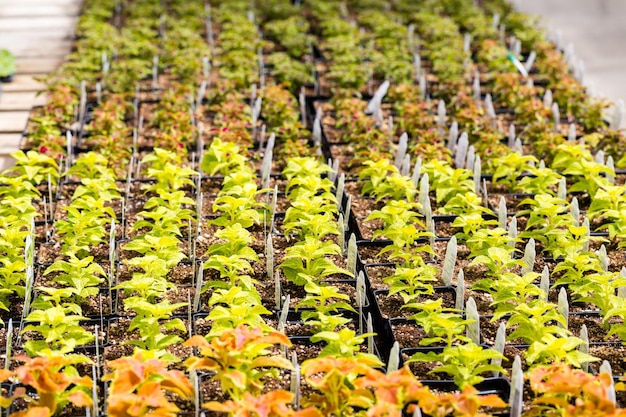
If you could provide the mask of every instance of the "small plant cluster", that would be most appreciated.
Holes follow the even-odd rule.
[[[365,161],[375,161],[381,158],[391,158],[389,138],[385,134],[382,129],[376,127],[376,121],[372,118],[365,114],[366,107],[366,103],[361,100],[350,97],[346,98],[339,96],[334,100],[333,105],[336,115],[336,121],[333,126],[342,130],[349,127],[349,131],[341,136],[341,140],[350,143],[354,150],[353,158],[349,163],[349,167],[354,170],[358,170]]]
[[[267,57],[267,62],[270,67],[270,73],[278,83],[283,84],[294,92],[301,86],[314,83],[313,71],[315,67],[305,58],[312,53],[312,40],[309,22],[300,16],[297,9],[287,7],[278,14],[269,13],[264,17],[263,29],[267,37],[275,43],[271,48],[271,52]]]
[[[370,75],[369,69],[363,63],[366,57],[362,47],[363,37],[356,26],[351,25],[341,17],[345,16],[345,9],[342,14],[340,1],[334,1],[321,4],[311,4],[310,9],[312,16],[318,24],[324,41],[321,45],[325,56],[329,57],[334,64],[330,67],[325,75],[334,89],[343,89],[356,90],[362,87],[367,81]]]
[[[164,70],[165,74],[175,77],[186,83],[195,82],[202,76],[202,57],[209,57],[211,52],[202,35],[204,24],[204,13],[198,12],[197,7],[181,2],[176,2],[166,6],[147,0],[116,7],[112,2],[99,3],[94,1],[88,3],[77,24],[77,33],[79,37],[74,50],[56,76],[55,82],[64,82],[70,85],[77,85],[84,81],[91,86],[100,83],[101,87],[115,93],[133,93],[137,84],[150,85],[152,80],[147,76],[153,75],[155,56],[158,57],[157,67]],[[89,51],[98,51],[98,54],[89,55]]]
[[[251,148],[254,142],[254,138],[250,130],[251,124],[251,109],[249,105],[245,103],[243,93],[232,89],[232,84],[226,84],[218,89],[220,95],[211,99],[214,104],[208,109],[213,112],[212,119],[212,123],[211,136],[214,141],[218,139],[222,142],[231,142],[236,144],[245,150]],[[210,171],[204,171],[211,175],[215,175]]]
[[[173,332],[185,332],[186,328],[180,318],[170,318],[175,310],[186,305],[186,303],[173,303],[165,295],[176,287],[167,276],[186,256],[180,246],[180,239],[186,226],[190,228],[194,213],[195,200],[185,195],[185,187],[192,187],[194,183],[191,177],[197,174],[191,168],[183,167],[179,156],[172,152],[156,148],[154,153],[146,156],[143,160],[149,177],[154,178],[155,182],[146,184],[144,188],[149,197],[131,230],[139,233],[121,248],[140,255],[124,260],[124,264],[133,270],[131,278],[118,283],[115,288],[124,291],[124,309],[134,314],[128,331],[139,331],[139,338],[126,342],[136,347],[135,351],[139,353],[146,351],[158,358],[169,361],[176,361],[180,359],[165,350],[170,346],[182,341],[181,337]]]
[[[208,281],[205,288],[220,288],[225,290],[236,288],[249,293],[253,299],[258,299],[258,293],[254,285],[256,281],[249,275],[254,272],[251,263],[260,261],[256,253],[250,246],[255,240],[249,230],[262,224],[267,224],[270,219],[269,207],[258,200],[268,189],[257,189],[256,175],[238,146],[231,142],[222,142],[217,138],[211,145],[202,162],[202,168],[211,173],[223,175],[222,186],[215,199],[212,208],[216,218],[208,223],[219,227],[215,234],[222,242],[212,244],[207,251],[208,259],[204,264],[204,268],[216,271],[220,281]],[[224,161],[218,161],[219,157],[224,157]]]
[[[283,229],[286,238],[295,240],[294,244],[287,249],[279,267],[288,281],[304,288],[306,295],[295,307],[303,310],[301,314],[303,322],[313,328],[312,342],[322,341],[326,343],[321,355],[352,356],[359,353],[360,346],[368,335],[359,335],[352,329],[345,327],[351,320],[345,316],[345,312],[357,312],[349,302],[350,298],[328,280],[346,277],[355,277],[353,273],[336,265],[333,258],[343,254],[343,248],[331,237],[337,237],[342,241],[337,217],[339,213],[336,195],[332,192],[333,184],[325,175],[331,171],[330,167],[311,157],[290,158],[282,174],[287,180],[286,194],[291,203],[284,216]]]
[[[462,311],[443,307],[441,299],[425,301],[424,296],[434,294],[433,282],[437,282],[438,269],[423,258],[422,254],[434,254],[432,246],[423,243],[424,239],[434,236],[432,232],[424,232],[424,225],[419,219],[420,215],[416,210],[430,211],[430,198],[428,194],[428,174],[424,173],[423,182],[426,188],[420,189],[419,201],[424,204],[416,203],[416,181],[399,173],[397,167],[383,158],[375,163],[367,163],[360,175],[363,180],[362,192],[372,195],[378,199],[385,198],[389,199],[382,209],[373,211],[365,220],[381,219],[384,227],[375,231],[373,238],[383,235],[392,241],[380,251],[379,255],[388,252],[390,260],[397,260],[394,270],[394,274],[383,279],[389,287],[389,296],[399,293],[404,303],[402,308],[410,309],[413,314],[410,318],[425,330],[426,336],[420,342],[421,346],[444,345],[442,352],[415,353],[409,361],[441,362],[432,372],[447,373],[453,377],[455,382],[461,389],[476,384],[483,380],[482,374],[489,371],[504,371],[501,367],[488,363],[495,358],[502,358],[501,354],[490,349],[484,349],[469,337],[465,336],[467,325],[474,321],[462,318]],[[442,174],[435,181],[442,179],[446,170],[436,170]],[[442,184],[435,189],[445,191],[446,187]],[[421,240],[422,244],[416,247],[415,244]],[[431,212],[426,215],[428,223]],[[459,182],[449,181],[457,186]],[[458,198],[460,193],[450,199]]]
[[[2,256],[2,265],[0,269],[0,309],[10,312],[12,302],[16,299],[24,299],[32,289],[34,279],[35,237],[35,222],[40,215],[37,207],[42,195],[41,187],[52,187],[58,182],[58,169],[54,159],[33,151],[26,152],[18,151],[12,154],[16,161],[16,165],[0,175],[0,195],[1,199],[0,210],[1,217],[0,232],[0,252]]]
[[[51,280],[44,285],[38,281],[35,288],[40,294],[32,303],[33,310],[26,316],[27,325],[23,330],[39,334],[43,339],[28,340],[23,347],[29,355],[36,356],[51,350],[69,354],[77,347],[86,345],[94,340],[94,335],[79,324],[87,318],[83,316],[83,306],[96,299],[101,285],[107,276],[105,271],[92,254],[95,248],[104,246],[110,231],[106,229],[115,221],[116,215],[110,203],[120,199],[113,169],[107,168],[107,158],[94,152],[90,152],[79,157],[67,172],[66,177],[79,179],[69,204],[59,209],[66,213],[65,220],[57,220],[54,224],[59,241],[62,241],[61,250],[62,257],[55,259],[42,273]]]
[[[242,89],[259,82],[259,61],[257,57],[257,51],[262,45],[257,28],[254,23],[248,18],[245,10],[240,2],[221,2],[215,10],[215,20],[221,27],[217,40],[221,50],[216,59],[219,63],[219,74],[220,78],[232,83],[234,88]]]
[[[154,147],[165,149],[175,152],[182,157],[186,157],[189,148],[195,144],[197,132],[194,121],[193,107],[193,102],[194,98],[188,88],[183,85],[174,85],[169,89],[163,93],[153,115],[150,126],[156,130],[154,137]]]
[[[508,164],[509,168],[502,167],[499,171],[512,170],[501,178],[515,178],[527,169],[536,176],[522,178],[518,186],[552,177],[549,186],[536,194],[534,198],[521,201],[530,208],[520,213],[528,215],[527,230],[519,236],[532,238],[539,242],[543,252],[560,261],[552,273],[558,276],[554,284],[567,286],[571,299],[576,302],[586,302],[598,309],[603,318],[604,326],[608,331],[607,338],[614,334],[623,334],[621,322],[610,324],[611,318],[618,317],[622,300],[618,295],[618,289],[623,283],[623,276],[617,271],[610,271],[606,251],[590,251],[590,242],[602,239],[597,237],[590,237],[590,229],[589,222],[601,218],[607,220],[600,226],[600,230],[607,230],[610,239],[618,236],[619,221],[608,213],[619,212],[619,197],[613,200],[611,195],[615,195],[620,187],[612,184],[612,169],[594,160],[586,145],[565,143],[557,146],[551,168],[525,165],[518,156],[515,163],[511,160]],[[558,183],[566,184],[565,179],[559,172],[566,175],[569,183],[569,192],[586,192],[592,201],[587,212],[588,219],[581,224],[579,217],[578,200],[567,202],[562,197],[563,192],[553,187]]]
[[[315,147],[310,146],[311,133],[302,124],[300,115],[295,98],[285,86],[276,85],[278,86],[266,86],[260,95],[263,101],[262,117],[267,127],[271,128],[276,140],[276,154],[279,158],[278,163],[279,167],[283,167],[285,161],[292,157],[309,156],[313,155],[316,151]]]
[[[115,169],[118,177],[130,159],[130,149],[132,145],[132,131],[126,122],[131,110],[128,102],[128,98],[122,94],[112,94],[101,102],[99,106],[93,111],[92,119],[86,129],[90,135],[84,141],[92,147],[94,151],[104,156],[107,162],[111,164],[110,167]]]
[[[28,129],[28,142],[33,149],[52,157],[58,162],[67,154],[67,132],[71,129],[72,124],[75,120],[74,114],[74,110],[78,104],[77,91],[68,84],[59,83],[49,87],[47,93],[47,103],[44,107],[37,109],[33,117],[30,118]]]

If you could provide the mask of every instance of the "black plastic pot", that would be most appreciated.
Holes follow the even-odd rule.
[[[365,259],[361,256],[362,248],[374,248],[378,252],[383,249],[388,245],[393,244],[391,240],[384,239],[374,240],[375,241],[361,240],[357,241],[357,245],[359,250],[359,258],[363,266],[364,265],[386,263],[390,263],[383,260],[379,262],[363,262],[368,260],[367,258]],[[420,238],[415,241],[415,243],[425,245],[429,243],[429,238]]]
[[[3,83],[9,83],[13,82],[14,78],[16,74],[14,73],[7,76],[0,77],[0,82]]]
[[[339,284],[348,285],[356,289],[356,279],[342,279],[340,280],[336,279],[331,280],[325,280],[321,282],[324,284],[331,285],[335,285]],[[371,304],[370,303],[367,291],[367,283],[366,285],[365,292],[364,296],[365,296],[364,304],[362,306],[363,312],[368,312]],[[356,299],[352,300],[342,300],[344,301],[352,306],[356,310],[358,311],[358,306],[356,303]],[[287,294],[285,291],[285,287],[281,286],[282,295],[284,300]],[[312,310],[309,308],[301,308],[297,310],[303,311]],[[295,311],[295,308],[289,310]]]
[[[301,365],[305,360],[318,357],[318,353],[324,348],[321,342],[317,343],[311,342],[310,336],[296,336],[294,337],[288,337],[292,344],[292,348],[288,348],[288,354],[291,358],[291,352],[295,351],[298,357],[298,361]],[[385,357],[380,355],[377,344],[375,341],[374,346],[374,355],[380,359],[382,363],[385,363]],[[367,353],[367,341],[361,347],[361,352]],[[304,351],[310,348],[310,352],[306,352]]]
[[[358,311],[356,312],[345,310],[339,310],[336,314],[349,319],[354,329],[358,331],[360,328],[359,321],[363,331],[366,331],[366,316],[361,316]],[[304,328],[305,325],[300,315],[306,310],[301,309],[297,311],[290,309],[288,312],[286,325],[302,326]],[[304,329],[296,334],[291,333],[286,327],[285,333],[289,337],[308,337],[312,336],[312,332],[308,332]],[[277,322],[280,319],[281,312],[276,310],[275,314]],[[366,310],[363,310],[363,315],[367,314]]]
[[[392,318],[383,317],[378,300],[377,295],[384,295],[388,294],[388,290],[381,290],[377,291],[374,291],[372,297],[372,306],[371,310],[374,330],[378,335],[380,340],[381,340],[380,351],[384,358],[388,358],[390,351],[396,340],[393,331],[393,325],[401,323],[403,324],[412,323],[410,320],[404,317]],[[455,287],[435,287],[435,294],[444,294],[446,293],[455,295],[456,291]]]

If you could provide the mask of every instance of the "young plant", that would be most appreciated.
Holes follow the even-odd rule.
[[[528,168],[532,176],[526,176],[520,179],[515,186],[515,191],[528,194],[538,194],[547,193],[556,196],[556,192],[555,190],[562,177],[558,172],[547,167],[531,167]]]
[[[415,405],[409,405],[414,402],[425,403],[436,402],[434,394],[426,387],[422,385],[412,373],[407,365],[402,368],[392,372],[384,373],[375,369],[371,371],[366,375],[356,380],[354,385],[358,389],[368,389],[374,391],[375,404],[369,408],[369,413],[375,415],[396,415],[402,411],[409,404],[408,411],[411,412]]]
[[[0,214],[4,214],[0,219],[0,249],[4,255],[0,264],[0,308],[7,311],[9,310],[11,296],[15,295],[21,298],[25,297],[25,291],[26,271],[27,267],[24,256],[26,237],[30,235],[30,225],[26,228],[15,214],[10,214],[5,210],[0,210]],[[32,208],[30,204],[27,205]]]
[[[167,370],[167,363],[152,356],[148,351],[134,353],[132,357],[124,357],[106,363],[113,371],[103,377],[103,381],[111,381],[108,391],[107,404],[108,413],[113,417],[152,415],[157,415],[165,417],[175,417],[180,410],[173,400],[173,395],[184,400],[191,400],[194,396],[194,390],[189,380],[184,373],[178,370]]]
[[[470,253],[469,258],[473,259],[479,256],[485,256],[490,257],[489,250],[491,248],[505,249],[509,253],[509,257],[512,258],[515,251],[513,243],[517,243],[520,239],[514,239],[509,236],[508,231],[500,227],[497,227],[492,229],[486,228],[476,230],[465,242],[466,246],[470,249]],[[502,253],[498,256],[505,256]]]
[[[395,269],[393,275],[384,278],[383,280],[389,287],[389,295],[399,294],[402,298],[406,306],[414,303],[418,303],[423,295],[433,294],[434,290],[432,283],[438,281],[437,276],[438,269],[435,266],[425,264],[414,266],[406,266],[398,265]]]
[[[113,210],[109,207],[105,207],[104,200],[86,197],[74,202],[70,205],[63,208],[67,213],[67,220],[59,220],[55,223],[57,231],[63,240],[62,250],[65,255],[71,258],[82,258],[89,257],[90,249],[105,241],[107,234],[105,226],[111,223],[111,218],[115,217]]]
[[[313,327],[317,333],[324,332],[335,332],[338,326],[349,324],[350,320],[341,315],[341,310],[355,312],[354,308],[346,301],[350,300],[349,296],[340,292],[336,286],[330,285],[320,284],[313,281],[307,281],[304,287],[306,295],[297,305],[297,309],[304,308],[305,310],[301,312],[301,316],[304,323]]]
[[[507,327],[516,329],[507,337],[507,340],[514,340],[519,337],[526,343],[531,344],[535,342],[540,342],[547,336],[568,337],[568,331],[564,328],[565,324],[565,318],[560,314],[552,303],[536,298],[527,303],[518,304],[516,308],[507,322]]]
[[[267,57],[268,64],[272,66],[271,74],[279,82],[284,85],[292,91],[297,91],[301,87],[308,84],[313,84],[315,80],[313,76],[313,69],[311,65],[294,59],[285,53],[281,52],[274,52]]]
[[[219,335],[209,336],[209,340],[201,336],[194,336],[186,342],[185,346],[197,347],[200,351],[201,357],[192,357],[186,360],[185,365],[191,370],[202,370],[211,371],[216,373],[211,379],[219,381],[222,392],[227,394],[233,401],[241,401],[246,394],[259,395],[264,387],[264,378],[268,377],[277,378],[279,369],[291,369],[291,362],[281,356],[270,356],[268,348],[278,345],[290,346],[289,339],[283,334],[276,332],[267,334],[259,328],[253,329],[243,324],[235,328],[222,331]]]
[[[317,408],[323,416],[331,415],[340,416],[355,415],[356,408],[367,409],[373,404],[374,400],[372,392],[366,389],[355,389],[355,383],[361,378],[374,372],[373,368],[382,365],[377,359],[367,356],[358,356],[345,358],[329,356],[310,359],[302,363],[301,370],[307,384],[313,388],[314,392],[302,400],[303,406],[311,406]]]
[[[211,310],[207,318],[212,322],[212,326],[210,335],[219,335],[223,331],[245,325],[271,332],[271,328],[264,322],[263,316],[271,314],[261,303],[260,294],[255,290],[245,290],[238,286],[234,286],[228,289],[219,288],[214,291],[209,301],[209,306]]]
[[[24,343],[24,349],[29,356],[44,356],[53,351],[64,353],[71,353],[77,347],[83,346],[94,340],[94,335],[79,324],[88,319],[81,315],[81,310],[78,305],[67,302],[61,302],[61,298],[69,298],[69,290],[61,290],[42,288],[41,289],[49,293],[43,296],[33,304],[34,310],[26,318],[27,323],[22,332],[34,332],[39,334],[44,340],[37,339],[29,340]]]
[[[503,367],[490,363],[494,358],[502,359],[505,357],[500,353],[491,349],[482,347],[470,341],[466,343],[452,346],[447,346],[441,353],[432,352],[424,353],[418,352],[411,357],[408,362],[438,362],[442,363],[428,373],[445,373],[453,377],[455,384],[462,390],[468,387],[474,386],[484,380],[483,374],[494,371],[504,372]]]
[[[144,272],[135,272],[130,280],[119,283],[115,288],[124,290],[128,294],[134,294],[147,300],[152,301],[158,297],[162,296],[167,290],[174,288],[174,284],[168,281],[166,277],[169,270],[167,262],[156,255],[147,255],[130,259],[126,261],[127,266],[140,268]]]
[[[336,204],[323,195],[316,195],[313,193],[300,193],[298,199],[293,201],[285,213],[283,221],[283,230],[286,236],[295,236],[299,241],[309,237],[320,240],[329,235],[338,235],[339,232],[336,220],[336,215],[338,211]]]
[[[522,155],[518,152],[511,152],[503,158],[498,158],[498,164],[494,173],[492,181],[496,184],[501,184],[505,186],[508,191],[513,191],[518,182],[518,177],[525,172],[531,169],[530,163],[538,163],[537,159],[531,155]]]
[[[73,294],[73,298],[78,302],[82,302],[86,298],[98,294],[98,286],[103,282],[106,275],[102,267],[98,264],[93,262],[93,257],[91,256],[80,259],[70,256],[68,261],[62,260],[57,260],[44,271],[44,276],[54,272],[61,272],[53,278],[53,282],[59,283],[70,289]]]
[[[585,342],[581,339],[573,336],[557,337],[551,334],[546,334],[541,341],[532,342],[525,355],[525,358],[528,364],[541,364],[564,363],[570,366],[577,367],[581,367],[583,363],[598,361],[599,359],[581,351],[577,348]]]
[[[11,413],[11,417],[52,416],[63,412],[66,406],[71,404],[76,407],[92,407],[91,393],[93,382],[90,377],[80,375],[74,365],[91,362],[83,355],[65,355],[58,352],[33,358],[18,356],[14,360],[25,362],[14,370],[0,369],[0,381],[4,381],[10,378],[15,378],[22,386],[16,388],[11,399],[0,397],[0,407],[8,409],[14,399],[24,399],[28,405],[28,410]],[[32,397],[28,395],[24,386],[30,387],[36,391],[37,397]]]
[[[444,214],[471,215],[482,215],[483,213],[492,214],[492,211],[482,205],[483,203],[483,198],[479,195],[473,192],[458,193],[453,197],[442,207],[438,211]]]
[[[441,205],[445,205],[450,199],[459,194],[463,194],[474,191],[474,183],[472,177],[473,173],[469,170],[460,168],[454,169],[450,165],[443,162],[435,160],[429,162],[423,166],[423,172],[429,174],[430,188],[435,190],[436,202]]]
[[[378,201],[385,198],[389,198],[395,200],[404,199],[411,201],[414,199],[416,191],[413,181],[410,177],[401,175],[396,166],[391,163],[388,159],[381,159],[375,162],[366,160],[363,164],[367,167],[360,171],[359,178],[364,181],[361,191],[362,195],[371,195]]]
[[[341,254],[341,248],[335,243],[331,241],[322,241],[318,240],[313,237],[307,236],[304,241],[300,241],[287,249],[283,261],[279,266],[282,270],[286,278],[297,285],[305,285],[309,280],[317,282],[329,276],[337,274],[346,275],[351,277],[354,275],[347,270],[337,267],[335,264],[328,256]]]
[[[153,256],[163,261],[165,266],[168,270],[179,263],[185,256],[178,247],[179,240],[176,237],[168,235],[161,236],[148,233],[136,238],[126,244],[122,249],[124,250],[137,252],[146,256]],[[134,265],[134,259],[126,262],[132,262],[134,267],[140,265]]]
[[[470,264],[471,265],[484,265],[489,270],[488,274],[496,280],[502,276],[510,272],[515,268],[521,266],[525,266],[525,264],[522,260],[514,259],[512,256],[513,248],[509,247],[489,247],[486,255],[479,255],[474,258]]]
[[[418,227],[424,227],[423,223],[418,220],[422,216],[415,210],[419,208],[419,204],[411,201],[403,200],[389,200],[381,210],[373,210],[365,220],[365,221],[380,220],[386,225],[390,225],[396,221],[407,224],[410,223],[416,223]]]
[[[365,333],[357,335],[356,331],[348,328],[343,328],[338,331],[324,331],[314,334],[311,338],[311,342],[316,343],[321,341],[326,344],[318,356],[323,357],[323,356],[340,357],[353,357],[368,356],[377,360],[375,355],[367,353],[362,353],[360,350],[367,338],[375,336],[375,333]]]
[[[133,224],[132,231],[142,231],[154,236],[181,236],[181,229],[184,228],[193,217],[193,212],[189,209],[181,208],[183,204],[195,204],[191,198],[185,196],[183,191],[170,192],[159,190],[160,197],[151,197],[144,206],[145,210],[138,213],[138,220]]]
[[[575,369],[560,363],[546,366],[539,366],[533,369],[527,377],[531,388],[535,395],[530,409],[524,413],[524,416],[532,417],[545,416],[611,416],[615,417],[626,415],[624,410],[617,408],[616,404],[610,399],[609,392],[612,385],[611,376],[606,373],[600,373],[595,376],[581,370]]]
[[[54,159],[42,153],[34,151],[29,151],[25,153],[22,150],[11,153],[11,157],[15,159],[15,165],[7,170],[3,175],[9,175],[19,177],[28,182],[34,185],[38,185],[47,182],[50,177],[52,185],[56,185],[58,181],[59,171],[57,163]]]
[[[619,288],[626,285],[626,278],[619,273],[615,272],[601,272],[590,271],[580,278],[569,284],[572,294],[572,298],[576,301],[590,303],[598,308],[606,321],[608,312],[614,309],[622,304],[621,298],[616,295]]]
[[[170,303],[167,299],[158,303],[151,303],[140,297],[131,297],[124,300],[124,309],[133,311],[136,315],[132,318],[128,331],[138,330],[140,335],[139,339],[130,340],[125,343],[135,346],[137,352],[151,351],[154,358],[169,362],[175,362],[181,359],[170,353],[166,352],[166,348],[176,343],[182,342],[182,338],[175,334],[163,333],[177,331],[185,333],[186,327],[180,318],[172,319],[171,314],[177,309],[186,305],[186,303]]]
[[[493,225],[498,225],[498,221],[495,219],[485,219],[482,214],[483,210],[485,213],[489,209],[483,208],[484,209],[474,211],[467,213],[459,214],[454,220],[451,226],[463,229],[455,235],[459,241],[466,241],[470,239],[481,230]]]
[[[212,141],[210,146],[204,154],[201,164],[202,171],[210,175],[214,175],[218,174],[225,176],[230,173],[239,171],[242,168],[248,168],[248,161],[246,156],[242,154],[239,146],[233,142],[224,142],[218,138]]]
[[[593,160],[591,153],[586,149],[584,145],[576,145],[568,143],[557,146],[557,152],[553,162],[551,168],[560,172],[564,175],[573,177],[574,183],[569,189],[570,192],[586,192],[593,199],[598,189],[606,185],[607,181],[605,175],[609,174],[613,171],[606,166]]]
[[[544,291],[537,286],[535,282],[541,274],[532,272],[528,272],[522,276],[512,273],[506,273],[493,280],[491,288],[486,289],[493,297],[492,305],[495,309],[493,320],[498,320],[508,314],[514,313],[519,305],[529,303],[534,299],[543,298],[547,296]],[[474,288],[481,288],[481,280]]]
[[[224,241],[224,243],[215,243],[210,246],[207,252],[209,258],[204,264],[205,268],[218,271],[221,279],[228,280],[229,283],[219,281],[207,283],[203,291],[210,287],[228,286],[234,286],[238,285],[247,290],[252,290],[254,287],[252,278],[246,273],[253,272],[251,261],[260,262],[257,254],[249,246],[254,240],[249,231],[244,228],[240,223],[235,223],[215,232],[215,236]]]
[[[142,188],[148,192],[152,192],[156,193],[160,190],[165,190],[170,191],[183,189],[185,187],[193,187],[194,183],[191,177],[198,175],[194,170],[177,165],[172,162],[168,162],[164,164],[154,162],[147,172],[148,176],[156,180],[155,182],[144,185]],[[166,158],[161,155],[165,152],[155,147],[155,154],[157,158]],[[148,156],[144,158],[143,163],[152,161],[152,158],[149,158]],[[175,161],[175,158],[168,158]]]
[[[410,308],[419,311],[409,318],[414,321],[423,328],[427,336],[421,339],[419,343],[423,346],[427,346],[437,344],[443,344],[451,348],[455,342],[469,342],[469,338],[465,337],[466,325],[472,321],[464,319],[461,315],[459,310],[442,307],[443,299],[439,298],[435,300],[431,300],[405,305],[405,308]]]
[[[225,177],[223,187],[215,201],[212,207],[213,212],[218,212],[222,213],[219,217],[210,223],[220,226],[226,226],[235,223],[239,223],[245,228],[260,224],[264,218],[268,217],[266,213],[268,209],[267,204],[256,201],[256,197],[261,194],[265,193],[269,190],[264,189],[258,190],[253,178],[250,174],[234,173]]]
[[[287,161],[287,164],[282,173],[287,180],[289,184],[286,191],[289,192],[290,188],[295,185],[299,185],[301,180],[311,177],[321,177],[325,174],[332,172],[332,168],[313,157],[299,157],[293,158]]]
[[[470,386],[466,386],[462,392],[446,393],[441,393],[437,395],[432,394],[431,398],[426,398],[418,403],[419,407],[430,416],[435,417],[447,417],[451,415],[455,417],[486,417],[490,414],[481,413],[480,410],[486,408],[505,408],[506,404],[500,397],[495,394],[482,395],[478,390]]]
[[[539,194],[533,199],[525,199],[519,204],[531,206],[530,208],[519,212],[518,215],[529,215],[525,231],[520,234],[520,238],[533,238],[537,241],[542,243],[545,251],[555,258],[555,259],[568,253],[573,243],[575,248],[582,247],[582,241],[571,242],[570,233],[576,235],[582,239],[585,234],[583,228],[579,228],[575,227],[574,221],[569,212],[569,204],[564,200],[552,196],[548,194]]]

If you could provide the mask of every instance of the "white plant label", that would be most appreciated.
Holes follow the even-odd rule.
[[[387,374],[389,374],[398,370],[399,366],[399,362],[400,348],[399,344],[396,340],[393,345],[390,351],[387,367]]]
[[[465,310],[465,302],[464,298],[465,292],[465,287],[464,274],[463,269],[460,269],[457,278],[456,292],[455,303],[455,309],[460,310]]]
[[[467,324],[466,330],[466,334],[475,344],[480,344],[480,320],[479,315],[477,311],[477,306],[475,301],[473,297],[469,297],[466,303],[465,309],[466,318],[471,321]]]
[[[448,242],[445,256],[444,261],[441,279],[444,285],[449,286],[452,282],[453,273],[457,258],[457,241],[456,236],[452,236]]]

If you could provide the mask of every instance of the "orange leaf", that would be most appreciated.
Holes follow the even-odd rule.
[[[111,385],[111,393],[126,393],[134,391],[136,388],[143,380],[142,376],[138,374],[134,369],[130,368],[128,369],[122,369],[110,374],[104,376],[102,380],[107,380],[112,379],[113,381]]]
[[[203,407],[207,409],[212,411],[223,412],[229,412],[232,410],[225,404],[223,404],[216,401],[212,401],[203,404]]]
[[[271,357],[267,356],[256,357],[252,362],[251,366],[252,368],[267,367],[272,367],[288,369],[292,369],[292,362],[283,357],[275,356]]]
[[[208,358],[189,357],[185,362],[186,367],[191,370],[201,369],[212,370],[219,370],[221,367],[215,360]]]
[[[494,394],[490,394],[490,395],[481,396],[480,399],[481,398],[480,402],[482,406],[502,408],[507,406],[507,404],[498,396]]]
[[[87,407],[91,407],[93,403],[92,398],[82,391],[77,391],[67,396],[67,399],[76,406],[82,408]]]
[[[147,381],[138,389],[137,396],[143,399],[143,402],[147,405],[151,407],[159,407],[166,406],[168,402],[160,388],[160,383],[155,381]]]
[[[202,349],[210,348],[210,345],[208,341],[203,337],[198,335],[194,335],[183,344],[184,346],[191,347],[198,347]]]
[[[14,375],[14,372],[9,370],[1,369],[0,370],[0,381],[4,381],[8,379]]]
[[[127,395],[122,395],[110,396],[107,402],[107,409],[110,417],[129,417],[141,415],[143,406],[137,396],[131,394]],[[131,410],[135,411],[135,414],[131,414]]]
[[[194,393],[193,388],[189,380],[183,372],[177,370],[173,370],[168,372],[168,376],[165,380],[161,381],[161,387],[179,395],[184,398],[188,399],[194,397]]]
[[[85,376],[81,376],[83,377],[77,376],[79,377],[71,377],[70,380],[74,385],[79,386],[91,388],[93,384],[93,379],[92,381],[91,377]]]
[[[12,398],[8,398],[6,397],[0,396],[0,409],[3,408],[7,408],[12,404],[13,400]]]
[[[233,370],[232,371],[224,373],[224,376],[228,376],[230,378],[230,382],[235,386],[240,389],[245,389],[246,387],[246,379],[245,374],[239,371]]]
[[[274,345],[275,344],[280,344],[288,346],[291,346],[291,342],[285,334],[278,332],[273,332],[268,335],[264,336],[260,338],[255,342],[260,343],[266,343]]]

